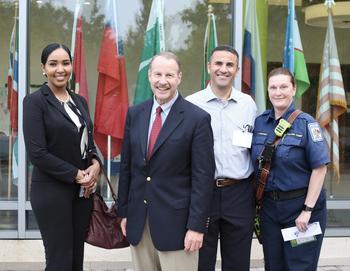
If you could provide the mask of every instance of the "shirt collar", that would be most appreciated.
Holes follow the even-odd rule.
[[[154,95],[153,98],[153,103],[152,110],[152,114],[156,112],[156,108],[160,106],[161,107],[163,112],[167,115],[169,113],[172,106],[175,102],[177,99],[179,95],[178,90],[176,90],[176,93],[174,97],[169,101],[161,105],[158,103]]]
[[[212,100],[219,100],[219,99],[214,93],[211,87],[210,82],[204,90],[203,89],[204,93],[205,101],[208,102],[210,102]],[[231,100],[237,102],[239,100],[239,96],[237,92],[237,90],[232,87],[229,99],[227,100],[229,101]]]
[[[296,110],[294,102],[291,103],[291,104],[286,111],[286,112],[283,113],[281,117],[282,118],[286,120],[288,119],[288,118],[291,114],[293,112]],[[267,116],[267,120],[269,119],[273,119],[274,121],[275,117],[275,113],[273,108]]]

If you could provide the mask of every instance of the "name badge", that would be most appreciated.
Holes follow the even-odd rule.
[[[232,141],[232,145],[247,148],[251,148],[253,133],[247,131],[241,130],[234,130],[233,132]]]

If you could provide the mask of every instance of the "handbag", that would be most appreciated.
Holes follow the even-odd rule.
[[[117,202],[117,198],[110,181],[107,176],[102,165],[101,169],[106,178],[109,187],[112,194],[113,202],[112,206],[109,208],[106,204],[103,198],[100,194],[96,192],[92,194],[93,198],[93,206],[91,215],[89,229],[88,227],[86,238],[86,242],[94,246],[107,249],[121,248],[128,247],[129,244],[122,232],[121,225],[120,225],[122,218],[118,217],[117,208],[118,204]]]

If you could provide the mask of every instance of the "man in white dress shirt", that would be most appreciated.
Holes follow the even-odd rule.
[[[216,260],[218,241],[220,237],[220,248],[223,271],[235,270],[244,271],[249,271],[251,243],[253,231],[254,211],[254,190],[252,176],[253,168],[250,156],[250,149],[254,122],[257,112],[257,108],[254,101],[250,96],[239,91],[232,87],[234,79],[239,70],[238,63],[238,53],[231,46],[217,46],[213,51],[207,67],[211,78],[207,88],[185,98],[211,114],[211,123],[214,135],[214,147],[216,168],[215,173],[216,185],[211,204],[210,221],[208,232],[204,238],[204,242],[199,254],[199,271],[209,270],[214,271]]]

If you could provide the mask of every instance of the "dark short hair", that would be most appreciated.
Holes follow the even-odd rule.
[[[41,62],[44,66],[45,65],[50,54],[54,51],[59,48],[61,48],[65,50],[69,56],[70,61],[72,62],[71,52],[70,51],[68,47],[62,44],[57,43],[53,43],[48,45],[43,49],[41,56]]]
[[[163,57],[167,59],[171,59],[175,61],[177,63],[178,67],[178,71],[180,74],[181,70],[181,65],[179,59],[175,53],[168,51],[163,51],[165,52],[161,52],[153,56],[150,62],[149,66],[149,70],[151,70],[151,67],[154,60],[158,57]]]
[[[292,73],[286,68],[282,67],[272,69],[269,73],[267,79],[269,83],[269,80],[270,78],[277,75],[285,75],[290,77],[290,80],[294,88],[296,85],[295,79]]]
[[[216,47],[215,47],[211,53],[209,61],[211,60],[212,56],[215,53],[213,52],[220,51],[226,51],[231,53],[237,57],[237,61],[239,60],[239,56],[238,53],[232,46],[228,45],[220,45]]]

